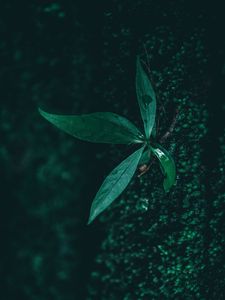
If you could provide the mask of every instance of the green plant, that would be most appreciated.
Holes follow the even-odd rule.
[[[161,146],[155,142],[156,130],[155,122],[156,110],[156,96],[150,81],[141,64],[139,57],[137,59],[136,82],[136,87],[137,97],[144,126],[144,134],[133,124],[125,118],[114,113],[108,112],[100,112],[82,115],[61,115],[51,114],[39,109],[41,115],[50,122],[67,133],[79,139],[91,142],[101,143],[124,144],[140,144],[142,146],[120,163],[105,179],[95,197],[92,204],[88,224],[89,224],[115,200],[125,189],[131,180],[138,166],[141,165],[140,170],[142,176],[149,168],[148,164],[152,154],[159,160],[163,174],[165,176],[163,184],[164,189],[167,193],[174,183],[176,178],[176,173],[175,164],[169,153]]]

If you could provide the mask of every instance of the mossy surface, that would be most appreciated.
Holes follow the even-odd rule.
[[[110,207],[100,220],[106,228],[106,237],[101,246],[101,252],[97,255],[95,268],[92,273],[88,299],[223,299],[224,271],[221,265],[216,272],[216,263],[211,255],[215,255],[223,266],[223,238],[219,237],[223,227],[216,226],[217,222],[224,223],[223,209],[219,209],[220,218],[211,209],[217,203],[223,206],[222,193],[219,200],[215,200],[218,188],[224,186],[224,179],[219,176],[217,185],[212,182],[213,172],[218,173],[218,166],[213,157],[211,162],[208,161],[213,154],[207,147],[212,150],[218,147],[218,140],[213,146],[209,141],[216,126],[211,119],[211,101],[221,107],[221,102],[212,99],[212,90],[215,88],[211,71],[212,55],[207,42],[209,31],[203,25],[207,18],[204,13],[190,8],[186,10],[181,3],[176,5],[171,4],[164,8],[153,4],[140,2],[134,7],[127,9],[126,3],[114,1],[114,5],[106,15],[105,38],[107,42],[104,58],[107,62],[106,72],[109,72],[111,81],[106,80],[106,85],[116,83],[119,76],[122,82],[112,94],[107,94],[106,99],[120,98],[123,106],[124,99],[133,99],[127,111],[128,116],[135,97],[132,83],[134,70],[130,66],[136,52],[141,52],[143,58],[150,69],[158,100],[158,139],[167,131],[172,121],[176,109],[179,113],[175,129],[165,144],[175,158],[177,169],[177,184],[168,195],[163,192],[162,179],[159,168],[153,163],[148,174],[140,180],[136,178],[123,196]],[[130,20],[138,15],[144,18],[135,28]],[[189,16],[193,13],[195,24],[190,24]],[[122,21],[116,27],[113,21],[116,17]],[[161,19],[164,14],[165,25],[161,25],[157,18]],[[124,76],[125,72],[130,67],[131,75]],[[151,22],[146,26],[147,15]],[[123,86],[131,87],[124,91]],[[215,170],[209,169],[212,164]],[[108,57],[112,57],[111,65]],[[171,22],[172,17],[177,20]],[[217,280],[213,275],[217,273]]]

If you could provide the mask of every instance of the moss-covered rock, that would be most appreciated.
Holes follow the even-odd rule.
[[[209,154],[205,148],[210,137],[207,129],[209,125],[208,117],[210,113],[207,101],[214,101],[209,98],[213,79],[209,74],[211,60],[209,48],[206,42],[209,32],[201,25],[207,17],[197,9],[184,7],[183,2],[166,4],[141,1],[135,6],[127,8],[127,2],[115,1],[105,18],[105,37],[106,43],[104,60],[108,62],[105,71],[111,79],[105,81],[106,90],[112,84],[115,90],[105,95],[106,99],[121,99],[120,106],[129,116],[135,99],[133,81],[135,54],[140,53],[145,61],[156,91],[158,102],[158,139],[167,131],[172,121],[174,113],[178,109],[178,119],[174,130],[165,143],[165,147],[171,152],[175,159],[177,168],[177,185],[167,194],[163,193],[160,169],[153,163],[148,174],[140,180],[136,178],[125,193],[102,216],[100,221],[106,229],[106,236],[103,242],[92,273],[88,299],[222,299],[224,282],[221,275],[215,279],[212,264],[212,253],[220,253],[218,260],[222,263],[222,249],[223,241],[208,232],[211,221],[214,225],[218,217],[211,212],[211,198],[208,176],[214,176],[208,166],[205,156]],[[133,100],[127,110],[124,98]],[[195,25],[191,24],[189,18],[193,12]],[[217,265],[219,274],[223,274],[223,267]],[[216,201],[222,205],[223,201],[220,196]],[[215,194],[220,193],[218,188],[214,186]],[[215,224],[214,231],[222,232]],[[220,180],[220,186],[224,185],[224,180]],[[115,27],[114,18],[119,20]],[[164,16],[164,26],[160,24]],[[211,279],[216,283],[211,287]],[[119,77],[120,85],[116,84]],[[136,19],[135,25],[131,20]],[[126,75],[129,69],[131,74]],[[136,16],[142,16],[142,20]]]

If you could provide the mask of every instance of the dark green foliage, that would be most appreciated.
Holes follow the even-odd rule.
[[[105,112],[100,112],[84,115],[77,116],[71,115],[59,115],[48,113],[39,108],[40,114],[51,123],[60,129],[73,136],[82,140],[101,143],[122,144],[143,144],[142,148],[131,155],[126,159],[108,175],[94,198],[90,213],[88,225],[115,200],[123,191],[127,186],[131,180],[139,163],[143,150],[147,147],[149,153],[152,149],[153,154],[157,157],[160,162],[165,177],[163,185],[166,192],[168,192],[176,180],[176,170],[174,161],[167,151],[163,147],[157,146],[152,148],[150,138],[154,125],[155,127],[156,103],[156,98],[151,83],[141,65],[139,57],[137,59],[136,86],[137,96],[145,131],[144,135],[129,121],[125,118],[113,113]]]
[[[144,146],[136,151],[127,158],[120,163],[106,178],[101,186],[94,199],[91,208],[89,220],[88,222],[89,224],[103,211],[120,195],[130,182],[136,170],[138,164],[142,155],[144,148]]]
[[[154,90],[150,81],[147,75],[143,69],[140,60],[139,56],[137,59],[136,86],[136,89],[137,97],[143,122],[144,122],[144,126],[146,138],[149,139],[151,135],[154,124],[155,126],[156,106],[156,98]]]
[[[143,153],[139,162],[139,164],[140,166],[146,164],[148,164],[150,162],[151,154],[151,148],[147,148]]]
[[[51,114],[39,109],[40,114],[46,119],[60,129],[73,136],[82,140],[98,143],[124,144],[137,143],[142,143],[144,137],[138,129],[129,121],[125,118],[116,114],[108,112],[101,112],[78,116],[59,115]]]
[[[168,152],[162,146],[156,145],[155,147],[151,146],[151,149],[152,151],[159,160],[161,165],[162,170],[165,177],[163,184],[164,189],[167,193],[168,192],[176,180],[176,169],[174,161]]]

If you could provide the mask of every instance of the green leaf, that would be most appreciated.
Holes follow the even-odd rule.
[[[91,208],[90,215],[88,223],[89,224],[102,212],[122,193],[127,186],[131,180],[134,174],[144,149],[144,147],[142,147],[129,156],[124,160],[107,176],[96,195],[93,201]]]
[[[152,132],[153,127],[155,123],[156,107],[156,97],[151,83],[141,64],[139,57],[137,57],[136,83],[136,89],[137,97],[139,105],[142,118],[143,119],[146,138],[149,139]]]
[[[125,118],[114,113],[108,112],[99,112],[90,114],[78,115],[60,115],[48,113],[40,109],[39,110],[40,114],[51,123],[60,129],[73,136],[79,139],[91,142],[102,143],[123,144],[138,143],[142,143],[144,138],[142,134],[135,125]]]
[[[163,184],[165,192],[168,192],[176,180],[176,168],[175,163],[173,159],[167,150],[162,147],[163,146],[156,145],[156,147],[153,147],[151,146],[152,151],[159,160],[165,177]]]
[[[139,164],[139,165],[148,164],[150,160],[151,156],[151,149],[146,149],[143,153],[140,159]]]

